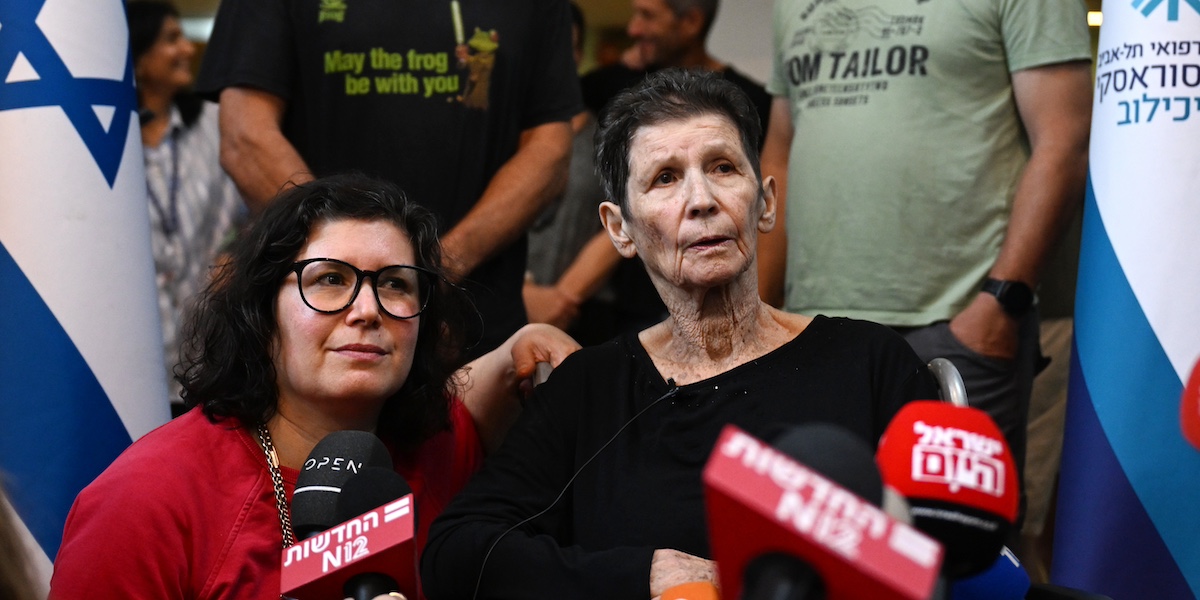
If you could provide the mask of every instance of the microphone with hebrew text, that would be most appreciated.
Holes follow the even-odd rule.
[[[1004,437],[992,419],[982,410],[930,400],[907,403],[893,418],[879,444],[876,457],[884,482],[902,494],[909,502],[914,525],[941,542],[945,549],[942,573],[952,580],[979,573],[994,564],[1017,517],[1019,490],[1014,462]]]
[[[836,480],[731,425],[723,430],[703,474],[711,546],[717,562],[723,597],[759,600],[765,598],[851,600],[862,598],[885,600],[927,600],[935,593],[943,549],[935,540],[884,513],[876,504],[882,499],[882,485],[870,451],[850,433],[828,425],[800,426],[779,439],[786,447],[798,442],[806,459],[838,472]],[[865,500],[859,493],[874,497]]]
[[[398,593],[411,598],[419,598],[416,576],[415,514],[412,490],[404,478],[389,468],[366,467],[345,482],[337,499],[337,513],[342,522],[285,550],[281,579],[281,591],[284,595],[302,600],[325,600],[335,598],[351,598],[355,600],[369,600],[378,596]]]
[[[302,540],[325,530],[342,521],[337,515],[337,501],[343,484],[364,468],[372,466],[392,469],[391,457],[383,443],[373,433],[347,430],[330,433],[318,442],[308,456],[298,475],[291,506],[292,523],[297,539]]]

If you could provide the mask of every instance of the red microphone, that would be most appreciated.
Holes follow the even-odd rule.
[[[908,403],[895,415],[880,442],[876,457],[883,480],[907,498],[915,526],[940,541],[945,547],[944,574],[951,580],[980,572],[994,563],[1017,516],[1019,492],[1015,466],[1011,453],[999,428],[986,413],[977,409],[929,400]]]
[[[1198,360],[1192,371],[1188,382],[1182,395],[1181,408],[1181,425],[1185,439],[1195,447],[1200,450],[1200,360]]]
[[[664,591],[660,596],[660,600],[719,600],[720,596],[718,590],[715,585],[709,582],[691,582],[673,586]]]
[[[333,598],[371,598],[390,592],[404,592],[408,598],[416,598],[415,569],[416,552],[414,499],[411,489],[402,477],[389,469],[369,466],[345,483],[336,507],[341,514],[357,514],[362,504],[377,506],[300,542],[284,550],[281,574],[281,594],[300,600],[327,600]]]
[[[813,597],[813,589],[823,588],[827,600],[877,599],[882,600],[926,600],[934,593],[943,551],[936,541],[913,528],[888,516],[879,508],[822,475],[732,425],[726,425],[703,472],[710,540],[718,567],[723,597],[742,599],[749,588],[750,593],[785,591],[792,597]],[[878,479],[875,467],[868,458],[866,467]],[[831,454],[839,451],[833,444],[825,444]]]

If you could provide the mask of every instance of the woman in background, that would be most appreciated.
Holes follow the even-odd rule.
[[[127,16],[138,97],[145,162],[152,245],[164,342],[165,362],[173,414],[181,412],[180,386],[171,373],[179,360],[178,333],[184,310],[208,281],[210,268],[243,219],[247,210],[233,183],[219,165],[218,105],[203,101],[190,91],[195,46],[183,35],[178,12],[171,4],[157,0],[142,0],[128,3]]]

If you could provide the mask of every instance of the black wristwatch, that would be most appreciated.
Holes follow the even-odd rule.
[[[1010,280],[1002,280],[987,278],[984,282],[981,291],[995,296],[1004,310],[1009,314],[1015,317],[1022,317],[1032,306],[1034,297],[1032,289],[1026,284],[1020,281]]]

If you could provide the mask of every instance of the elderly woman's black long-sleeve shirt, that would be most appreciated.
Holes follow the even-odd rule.
[[[868,322],[818,316],[795,339],[766,355],[711,378],[676,388],[664,380],[633,333],[571,355],[536,392],[501,448],[435,522],[422,558],[423,589],[430,599],[471,598],[484,556],[501,532],[553,505],[546,513],[506,534],[488,556],[478,598],[648,600],[650,559],[655,549],[669,548],[709,558],[701,473],[721,429],[729,422],[768,441],[787,426],[826,421],[841,426],[874,445],[899,407],[911,400],[938,398],[936,383],[904,340],[887,328]]]

